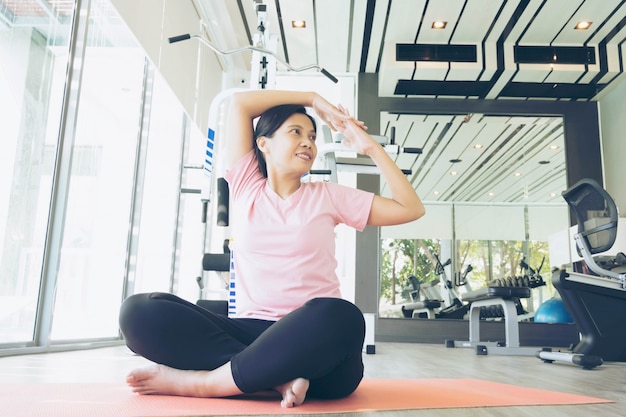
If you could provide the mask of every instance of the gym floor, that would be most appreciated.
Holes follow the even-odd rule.
[[[398,343],[376,343],[376,355],[364,355],[366,377],[377,378],[471,378],[597,397],[616,402],[607,404],[563,406],[504,407],[401,411],[390,411],[361,414],[370,417],[439,416],[531,416],[570,417],[595,415],[612,416],[626,416],[626,363],[616,362],[606,363],[593,370],[584,370],[576,366],[567,364],[547,364],[534,357],[506,356],[495,355],[477,356],[472,349],[450,349],[441,345]],[[0,383],[51,383],[55,382],[74,383],[121,382],[130,369],[148,364],[146,360],[133,354],[123,346],[67,352],[17,356],[0,358]],[[333,414],[338,417],[356,416],[358,414]]]

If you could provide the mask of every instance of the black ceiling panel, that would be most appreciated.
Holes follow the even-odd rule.
[[[546,46],[514,46],[514,52],[515,62],[520,63],[544,63],[567,64],[596,64],[595,53],[595,48],[582,46],[578,47],[570,46],[566,47]]]
[[[475,45],[452,45],[430,44],[396,44],[396,61],[424,61],[447,62],[477,62],[477,51]]]
[[[468,96],[483,97],[492,85],[490,82],[468,81],[429,81],[407,80],[398,80],[394,94],[399,95],[429,95]]]

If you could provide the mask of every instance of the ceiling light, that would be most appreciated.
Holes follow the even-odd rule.
[[[304,20],[292,20],[292,28],[300,29],[301,28],[305,28],[306,26],[306,21]]]
[[[445,29],[447,22],[445,21],[434,21],[431,27],[434,29]]]
[[[577,23],[575,27],[576,30],[586,30],[591,26],[592,22],[586,21],[581,21]]]

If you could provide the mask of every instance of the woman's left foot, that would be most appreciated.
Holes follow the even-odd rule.
[[[302,378],[297,378],[287,383],[277,386],[275,389],[282,394],[281,406],[284,408],[292,408],[302,404],[304,402],[309,386],[309,380]]]

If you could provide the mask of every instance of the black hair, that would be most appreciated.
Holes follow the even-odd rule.
[[[298,113],[306,115],[312,122],[314,131],[316,131],[316,122],[314,118],[306,112],[306,110],[304,106],[292,104],[285,104],[273,107],[264,112],[259,119],[254,130],[254,147],[256,156],[258,161],[259,169],[264,177],[267,177],[267,171],[266,162],[263,153],[259,148],[256,141],[259,137],[264,136],[270,139],[274,134],[286,120],[294,114]]]

